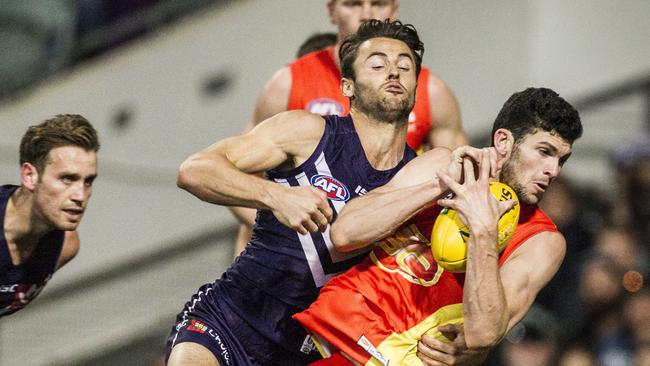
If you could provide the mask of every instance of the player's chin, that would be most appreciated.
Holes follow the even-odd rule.
[[[529,192],[519,197],[520,202],[525,204],[528,205],[537,205],[541,200],[543,196],[543,193],[531,193]]]
[[[72,231],[76,230],[81,220],[81,218],[77,219],[79,220],[66,220],[62,222],[57,225],[57,229],[59,230],[66,231]]]

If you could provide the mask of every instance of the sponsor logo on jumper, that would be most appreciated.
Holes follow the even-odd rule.
[[[356,190],[355,188],[355,193],[360,196],[367,194],[369,192],[366,189],[361,186],[357,186]]]
[[[335,115],[342,116],[344,109],[342,105],[336,101],[328,98],[319,98],[309,102],[307,106],[306,110],[312,113],[322,115],[320,116]]]
[[[300,351],[305,354],[308,354],[312,352],[316,347],[312,338],[310,335],[307,335],[304,340],[301,346]]]
[[[332,177],[327,175],[320,175],[320,174],[311,177],[310,181],[311,185],[320,189],[327,193],[328,199],[336,201],[346,201],[350,198],[350,194],[347,188],[343,183]]]
[[[357,344],[377,360],[380,364],[384,366],[388,366],[389,360],[379,352],[379,351],[366,337],[362,335],[357,342]]]
[[[42,290],[51,277],[50,274],[42,283],[32,284],[29,283],[25,284],[17,284],[0,286],[0,293],[14,293],[12,301],[9,305],[2,309],[0,309],[0,315],[14,312],[23,308],[33,300]]]
[[[192,331],[197,332],[203,334],[208,328],[206,325],[199,321],[195,320],[191,320],[191,324],[186,328],[190,331]]]
[[[14,284],[12,285],[0,285],[0,293],[2,293],[15,292],[18,286],[18,284]]]

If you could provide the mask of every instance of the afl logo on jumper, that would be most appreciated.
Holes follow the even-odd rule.
[[[319,98],[309,102],[307,105],[306,110],[312,113],[317,114],[323,116],[332,115],[336,115],[341,116],[343,113],[343,107],[341,104],[334,100],[326,98]]]
[[[311,185],[320,189],[327,193],[328,199],[336,201],[346,201],[350,198],[350,194],[346,186],[342,183],[336,179],[330,176],[324,175],[316,175],[311,177],[310,181]]]

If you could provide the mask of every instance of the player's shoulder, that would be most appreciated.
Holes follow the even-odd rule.
[[[509,244],[502,254],[499,262],[510,265],[514,263],[519,263],[527,267],[532,260],[539,265],[539,268],[549,268],[543,263],[550,264],[559,265],[563,259],[567,250],[565,237],[558,231],[543,230],[535,233],[512,246]]]
[[[6,198],[14,192],[19,186],[11,184],[2,184],[4,185],[0,185],[0,199],[5,198]]]
[[[290,66],[306,64],[316,62],[320,60],[327,60],[328,58],[332,59],[331,55],[333,51],[333,45],[320,50],[313,51],[295,59],[290,64]]]
[[[66,231],[64,237],[63,245],[58,259],[56,265],[55,270],[59,269],[71,260],[78,254],[80,247],[80,241],[79,236],[76,230],[74,231]]]
[[[260,124],[266,128],[276,129],[276,132],[280,133],[281,132],[291,136],[300,135],[306,137],[313,134],[320,136],[323,132],[325,125],[325,120],[321,116],[302,110],[291,110],[279,113]]]
[[[286,120],[293,121],[298,120],[302,121],[306,123],[324,123],[324,120],[322,116],[309,112],[305,110],[291,110],[285,111],[277,114],[278,117]]]
[[[428,75],[428,82],[427,82],[429,90],[435,92],[445,92],[449,93],[450,89],[447,83],[438,75],[431,72],[429,72]]]
[[[542,230],[532,235],[522,243],[522,248],[527,248],[543,256],[553,257],[557,255],[563,257],[566,250],[566,240],[563,234],[559,231],[547,230]]]
[[[265,89],[269,91],[287,90],[291,87],[292,79],[292,74],[289,66],[284,66],[276,71],[266,84]]]

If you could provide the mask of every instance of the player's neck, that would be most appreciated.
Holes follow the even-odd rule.
[[[31,192],[27,191],[22,186],[12,194],[7,203],[4,224],[5,239],[19,247],[30,247],[36,244],[41,237],[51,230],[50,226],[44,223],[34,209],[33,204],[33,196]]]
[[[360,140],[365,153],[366,157],[373,168],[379,170],[386,170],[394,168],[403,158],[405,148],[407,127],[407,123],[396,123],[376,120],[364,113],[352,107],[350,111],[355,128]]]

